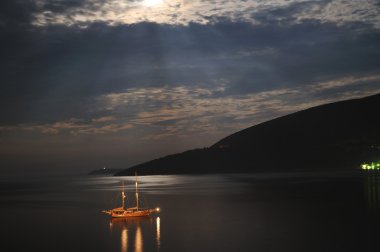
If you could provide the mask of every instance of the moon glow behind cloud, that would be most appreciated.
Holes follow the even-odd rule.
[[[151,7],[159,5],[163,3],[163,0],[143,0],[142,5],[146,6]]]

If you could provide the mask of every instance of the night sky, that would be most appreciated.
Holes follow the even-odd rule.
[[[81,173],[105,167],[123,168],[155,158],[189,149],[207,147],[229,134],[270,119],[317,105],[351,98],[362,97],[380,92],[380,1],[376,0],[208,0],[1,0],[0,5],[0,174]]]

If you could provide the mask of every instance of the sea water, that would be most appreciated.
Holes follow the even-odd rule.
[[[134,177],[71,176],[22,178],[0,178],[0,200],[1,236],[0,251],[179,251],[377,251],[377,241],[380,233],[379,229],[380,181],[376,175],[357,172],[323,173],[276,173],[205,175],[139,176],[139,191],[140,205],[147,207],[160,207],[160,211],[147,218],[112,219],[100,211],[121,206],[121,190],[127,193],[126,203],[130,206],[135,206]]]

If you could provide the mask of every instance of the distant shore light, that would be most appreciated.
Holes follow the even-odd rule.
[[[364,170],[369,170],[367,171],[373,170],[371,171],[376,170],[380,170],[380,162],[373,162],[369,163],[365,163],[361,164],[361,169]]]

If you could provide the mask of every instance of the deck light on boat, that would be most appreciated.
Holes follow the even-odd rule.
[[[158,206],[156,209],[156,212],[159,212],[160,210],[160,208]]]

